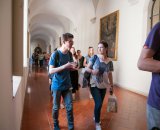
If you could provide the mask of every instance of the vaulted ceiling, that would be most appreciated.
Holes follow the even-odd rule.
[[[92,14],[96,14],[96,10],[99,0],[29,0],[29,28],[31,35],[31,41],[35,41],[37,39],[41,39],[45,41],[47,43],[45,44],[53,42],[57,37],[61,36],[61,34],[68,31],[73,31],[70,29],[72,29],[76,28],[77,24],[81,18],[80,16],[86,14],[82,14],[82,10],[86,10],[92,12]]]

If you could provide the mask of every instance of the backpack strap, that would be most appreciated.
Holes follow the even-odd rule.
[[[73,59],[72,54],[69,50],[68,52],[70,59],[70,61],[73,62]]]
[[[59,57],[59,53],[57,49],[55,52],[55,67],[58,67],[60,59]],[[69,50],[68,52],[70,59],[70,61],[73,61],[72,54]]]
[[[58,67],[59,61],[59,53],[57,49],[55,52],[55,67]]]
[[[93,64],[91,65],[91,69],[92,69],[95,62],[98,57],[99,56],[95,55],[93,57]]]

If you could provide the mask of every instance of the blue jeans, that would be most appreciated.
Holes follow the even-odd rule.
[[[106,92],[106,89],[100,89],[96,87],[90,87],[91,93],[93,97],[95,105],[94,110],[95,122],[98,123],[100,122],[100,115],[103,102]]]
[[[159,110],[155,108],[154,108],[148,104],[147,105],[147,120],[148,130],[153,130],[151,129],[155,127],[160,129],[160,110]]]
[[[54,129],[55,130],[60,130],[59,125],[58,117],[59,113],[60,103],[61,96],[63,97],[67,113],[68,125],[68,129],[70,130],[74,130],[74,123],[73,110],[72,97],[72,93],[70,89],[64,91],[54,90],[53,91],[53,112],[51,113],[53,113],[52,117],[53,115]]]

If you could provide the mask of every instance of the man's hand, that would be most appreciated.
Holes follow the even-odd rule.
[[[74,62],[68,62],[68,63],[64,65],[64,69],[68,69],[75,70],[77,69],[77,64]]]

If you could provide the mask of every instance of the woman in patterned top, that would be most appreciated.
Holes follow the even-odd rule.
[[[101,130],[100,119],[100,115],[103,102],[106,92],[106,87],[109,86],[113,92],[113,79],[112,74],[113,68],[113,64],[110,58],[109,59],[107,54],[108,50],[108,44],[104,41],[100,41],[102,42],[98,43],[98,52],[96,60],[95,61],[95,56],[91,57],[89,63],[87,67],[87,71],[91,73],[91,78],[90,82],[91,84],[91,88],[90,86],[91,93],[93,97],[95,105],[94,110],[94,117],[96,128],[96,130]],[[89,69],[92,68],[94,69]]]

